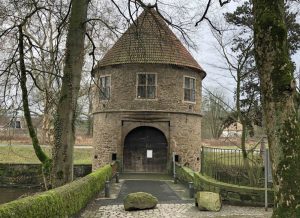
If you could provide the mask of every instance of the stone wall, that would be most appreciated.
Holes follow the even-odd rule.
[[[100,101],[99,95],[100,93],[99,88],[95,87],[94,109],[94,113],[96,112],[128,110],[152,110],[156,111],[160,110],[164,111],[183,112],[191,112],[200,114],[201,108],[201,93],[202,87],[201,82],[201,76],[199,73],[188,68],[178,67],[174,67],[170,65],[152,64],[129,64],[127,65],[121,65],[108,67],[96,73],[96,80],[100,76],[107,75],[111,75],[111,99],[109,100]],[[157,98],[148,100],[136,98],[136,81],[137,73],[143,73],[141,72],[157,73]],[[196,78],[196,103],[183,102],[183,76],[188,76]]]
[[[190,167],[196,171],[199,171],[200,167],[201,128],[201,117],[196,115],[175,113],[149,113],[146,116],[149,120],[138,117],[142,114],[147,114],[146,112],[116,112],[112,113],[99,113],[94,115],[95,122],[94,123],[94,133],[93,137],[94,143],[94,155],[93,168],[95,169],[111,162],[112,153],[117,153],[117,158],[120,162],[122,167],[123,151],[123,147],[125,138],[128,133],[135,128],[141,126],[149,126],[157,128],[166,136],[168,143],[168,170],[171,170],[172,152],[174,152],[179,155],[179,163]],[[133,116],[138,119],[134,121]],[[133,117],[130,121],[129,117]]]
[[[39,164],[7,164],[1,163],[0,166],[0,182],[1,186],[38,186],[43,183],[42,172],[42,166]],[[90,163],[85,165],[74,165],[74,176],[75,180],[76,178],[85,176],[91,172],[92,165],[91,167]]]
[[[191,167],[194,171],[199,172],[200,168],[200,159],[201,137],[201,117],[184,114],[177,114],[172,117],[170,125],[170,146],[172,151],[179,155],[179,163],[185,166]]]
[[[122,123],[117,114],[113,113],[100,113],[98,114],[94,114],[93,141],[94,156],[93,163],[93,169],[96,169],[107,164],[111,162],[112,153],[117,153],[117,160],[120,154],[117,149],[121,144],[121,127]]]
[[[129,132],[135,128],[141,126],[148,126],[156,128],[163,132],[168,141],[168,169],[171,169],[172,152],[176,152],[180,158],[180,163],[199,171],[200,167],[201,123],[201,103],[202,75],[195,71],[189,68],[158,64],[130,64],[108,67],[100,71],[96,72],[96,79],[101,75],[111,75],[111,100],[100,101],[100,91],[96,88],[94,89],[95,93],[93,108],[94,116],[94,130],[93,134],[94,148],[94,155],[93,168],[95,169],[104,165],[111,161],[112,153],[117,153],[117,158],[122,165],[124,139]],[[141,72],[157,73],[157,98],[148,100],[140,99],[136,99],[136,75]],[[196,103],[183,101],[184,93],[183,84],[184,76],[188,76],[196,78]]]

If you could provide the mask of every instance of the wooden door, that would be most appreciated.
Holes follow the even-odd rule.
[[[144,127],[139,127],[133,130],[126,136],[124,144],[123,161],[124,159],[124,171],[127,172],[166,172],[167,166],[167,141],[163,133],[159,130],[155,128],[151,127]]]

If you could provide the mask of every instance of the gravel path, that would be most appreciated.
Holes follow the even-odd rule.
[[[113,205],[101,206],[95,210],[86,210],[82,213],[80,217],[89,218],[97,217],[106,218],[198,218],[196,217],[207,218],[209,217],[218,218],[267,218],[271,217],[271,211],[265,212],[264,208],[248,207],[241,207],[224,205],[220,212],[216,212],[200,211],[191,203],[185,203],[183,204],[158,204],[156,208],[151,210],[131,211],[125,211],[123,205]]]

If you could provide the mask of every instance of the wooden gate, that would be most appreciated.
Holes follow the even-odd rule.
[[[143,126],[144,127],[139,127],[129,132],[125,139],[123,156],[124,170],[126,172],[160,172],[158,173],[166,172],[167,166],[167,148],[168,144],[165,135],[159,130],[155,128]]]

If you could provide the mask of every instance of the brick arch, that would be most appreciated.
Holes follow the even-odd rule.
[[[123,153],[123,161],[124,171],[131,172],[167,172],[168,148],[168,142],[166,137],[163,132],[158,129],[154,127],[146,126],[139,126],[139,127],[132,129],[126,136],[124,140]],[[151,156],[152,157],[148,157],[147,154],[150,150]]]
[[[122,131],[122,145],[124,146],[125,139],[128,134],[135,129],[139,127],[145,126],[150,127],[156,128],[157,129],[163,133],[166,138],[169,146],[170,142],[169,121],[165,121],[167,122],[152,122],[154,123],[146,122],[131,122],[129,123],[125,126],[123,126]]]

